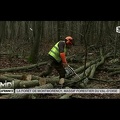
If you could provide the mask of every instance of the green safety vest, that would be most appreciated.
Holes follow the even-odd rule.
[[[52,56],[54,58],[59,62],[61,61],[61,59],[58,45],[60,41],[56,43],[49,52],[48,54]],[[64,51],[66,54],[66,46],[65,44]]]

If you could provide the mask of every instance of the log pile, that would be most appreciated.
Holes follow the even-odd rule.
[[[59,81],[59,77],[58,76],[54,77],[53,76],[44,78],[37,76],[28,74],[26,75],[16,75],[12,74],[13,71],[24,70],[28,70],[38,66],[44,65],[48,62],[43,62],[41,63],[28,66],[18,67],[2,69],[0,69],[0,73],[2,73],[2,75],[0,75],[0,82],[9,81],[14,81],[14,89],[19,88],[29,88],[50,89],[55,88]],[[105,55],[107,56],[100,55],[102,56],[100,58],[90,62],[86,63],[86,67],[84,67],[84,65],[75,69],[75,71],[79,76],[79,77],[74,74],[70,74],[72,75],[66,77],[65,80],[64,86],[62,87],[79,88],[85,88],[87,85],[90,79],[94,77],[95,72],[98,67],[102,65],[107,57],[109,57],[109,54]],[[35,99],[40,97],[39,95],[31,94],[8,94],[10,95],[1,96],[1,100],[2,98],[15,99],[22,99],[26,98],[29,99]],[[67,99],[73,94],[66,94],[62,96],[58,99]],[[11,72],[11,74],[8,73]]]

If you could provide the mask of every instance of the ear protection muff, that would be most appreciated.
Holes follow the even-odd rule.
[[[69,40],[65,39],[66,43],[67,44],[71,44],[72,46],[72,44],[71,40]]]
[[[73,38],[71,36],[67,36],[65,39],[66,44],[71,45],[73,45]]]

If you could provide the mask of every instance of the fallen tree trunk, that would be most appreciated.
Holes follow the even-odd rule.
[[[88,78],[89,76],[92,77],[94,76],[96,69],[97,67],[98,69],[98,66],[102,65],[104,63],[105,59],[109,57],[110,55],[110,53],[109,53],[103,57],[102,54],[101,52],[101,61],[95,64],[94,64],[86,69],[85,71],[85,75],[84,72],[79,75],[78,73],[79,77],[81,78],[78,78],[78,76],[74,76],[76,77],[72,78],[72,81],[66,85],[69,85],[71,87],[76,86],[82,88],[84,88],[87,84],[89,80]],[[79,82],[79,86],[78,84]]]
[[[100,65],[101,64],[102,56],[102,49],[100,52],[101,55],[99,59],[92,61],[91,61],[87,63],[86,62],[86,67],[84,67],[84,65],[80,67],[75,70],[76,73],[82,73],[83,71],[87,71],[83,69],[85,68],[88,69],[88,68],[97,63],[98,63],[98,65],[97,64],[96,69],[99,65],[100,67],[99,63]],[[104,56],[104,60],[112,55],[109,55],[112,53],[108,53],[108,54]],[[71,75],[66,77],[67,79],[75,75],[73,74]],[[81,74],[81,77],[83,77],[83,74]],[[104,62],[104,61],[103,60],[103,62]],[[87,73],[87,75],[88,75],[88,74]],[[75,79],[75,78],[74,77],[74,79]]]
[[[23,75],[19,75],[9,74],[4,74],[4,76],[12,78],[18,79],[22,80],[22,78],[24,74]],[[31,75],[31,80],[34,80],[42,78],[41,77],[33,75]],[[27,75],[26,74],[26,76],[27,76]]]
[[[28,88],[32,87],[39,86],[39,81],[37,80],[33,80],[35,81],[21,81],[19,85],[19,88]]]
[[[85,77],[88,77],[90,73],[91,69],[91,67],[87,68],[85,71],[85,75],[84,72],[80,74],[79,73],[77,77],[77,75],[71,79],[72,80],[68,82],[70,83],[65,83],[64,87],[65,86],[74,87],[74,86],[80,88],[82,87],[83,88],[82,84],[80,87],[80,84],[77,83],[84,81],[83,80],[87,78]],[[78,78],[78,76],[79,76],[79,77]]]
[[[39,80],[28,81],[16,79],[8,77],[2,76],[0,76],[0,81],[3,82],[7,81],[8,83],[8,81],[11,82],[12,82],[13,86],[8,86],[8,88],[15,88],[13,89],[20,88],[25,88],[32,87],[40,85],[39,82]]]
[[[87,78],[94,81],[103,82],[108,82],[106,83],[115,82],[120,82],[120,80],[109,80],[111,79],[106,80],[95,78]]]
[[[98,67],[99,66],[103,64],[105,60],[105,59],[102,55],[101,57],[101,61],[96,64],[95,63],[92,67],[92,69],[89,76],[87,77],[92,78],[93,78],[94,75],[96,70]],[[87,84],[89,81],[89,79],[85,79],[85,82],[83,79],[84,85],[85,86],[87,86]],[[82,85],[83,85],[83,84],[82,83]]]
[[[7,77],[3,75],[0,75],[0,82],[4,82],[5,80],[10,82],[15,81],[19,81],[19,80],[11,77]]]
[[[54,77],[52,76],[50,77],[46,77],[45,80],[46,78],[46,83],[52,83],[53,84],[59,82],[59,76]],[[8,74],[4,74],[4,77],[5,75],[7,80],[7,76],[8,77],[12,78],[11,80],[13,80],[13,78],[14,78],[19,79],[23,78],[22,77],[22,75],[18,75]],[[32,75],[31,76],[31,80],[40,80],[44,78],[38,76]],[[70,81],[69,79],[65,79],[65,81],[66,83]],[[5,79],[4,78],[4,80],[5,80]]]
[[[120,74],[120,71],[115,71],[110,73],[109,72],[108,76],[112,76],[115,75]]]
[[[100,61],[100,59],[96,59],[98,60],[91,61],[87,63],[86,64],[86,69],[90,67],[92,65],[99,61]],[[84,65],[76,69],[75,70],[76,73],[82,73],[84,70]],[[70,75],[66,77],[67,79],[75,75],[73,74]]]
[[[80,86],[85,87],[86,87],[89,80],[88,77],[92,78],[94,76],[96,69],[96,65],[95,64],[90,67],[92,67],[90,73],[87,78],[84,79],[82,83],[80,83]]]
[[[107,72],[120,71],[120,68],[105,68],[103,69],[107,71]]]
[[[22,70],[29,70],[39,66],[47,64],[47,62],[41,62],[41,63],[30,65],[29,66],[17,67],[10,68],[0,69],[0,72],[10,72]]]

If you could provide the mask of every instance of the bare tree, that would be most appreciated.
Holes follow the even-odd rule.
[[[29,59],[29,62],[34,63],[36,63],[38,61],[39,47],[40,42],[42,37],[42,30],[43,26],[41,25],[43,25],[43,21],[36,21],[35,24],[35,31],[34,32],[35,38],[34,42],[31,52]]]

